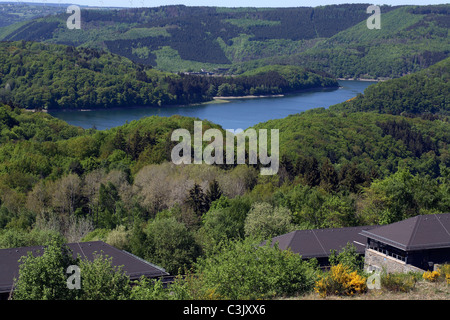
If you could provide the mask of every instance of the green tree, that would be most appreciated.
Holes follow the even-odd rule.
[[[326,158],[320,169],[320,181],[321,179],[320,185],[328,192],[337,191],[339,187],[339,182],[338,175],[336,171],[328,158]]]
[[[418,214],[419,210],[418,202],[415,196],[415,191],[422,187],[417,184],[418,180],[414,179],[414,176],[406,169],[401,169],[394,174],[384,179],[374,181],[369,188],[365,190],[361,211],[362,217],[372,223],[387,224],[402,220]],[[429,191],[433,191],[430,187]]]
[[[200,186],[196,182],[193,187],[189,190],[188,196],[186,200],[187,203],[197,215],[201,215],[207,211],[208,211],[209,206],[208,204],[207,197]]]
[[[360,273],[363,271],[364,263],[364,258],[359,255],[356,251],[355,246],[351,243],[347,243],[345,247],[338,252],[336,250],[332,250],[328,258],[331,266],[335,266],[341,264],[347,267],[352,271],[356,271]]]
[[[280,250],[276,245],[272,247],[269,243],[261,247],[253,241],[248,239],[243,241],[229,241],[225,243],[215,252],[199,260],[196,264],[196,273],[201,282],[203,290],[211,289],[219,296],[225,299],[257,299],[272,298],[278,296],[288,296],[307,292],[312,289],[315,278],[315,270],[312,265],[302,260],[300,256],[289,251]]]
[[[246,236],[261,239],[266,239],[293,231],[296,228],[292,222],[292,216],[290,210],[284,207],[274,207],[268,203],[255,203],[248,213],[245,222],[245,227],[244,227]]]
[[[247,197],[241,197],[239,196],[229,200],[226,196],[222,195],[219,199],[213,202],[209,211],[203,215],[202,220],[203,224],[199,232],[203,237],[203,245],[208,251],[224,240],[237,239],[243,239],[245,235],[244,227],[247,214],[251,207],[251,203]]]
[[[79,263],[81,279],[81,286],[79,290],[72,290],[77,292],[77,298],[83,300],[118,300],[129,299],[131,292],[131,284],[129,278],[123,271],[121,266],[117,267],[112,264],[112,257],[105,256],[99,252],[94,255],[94,260],[90,261],[86,259],[80,259]]]
[[[117,225],[118,221],[116,213],[117,209],[117,202],[119,202],[120,198],[117,188],[112,182],[109,181],[105,184],[101,183],[99,190],[99,204],[100,212],[97,222],[98,226],[103,227],[113,228]]]
[[[182,268],[190,268],[195,260],[200,254],[200,248],[191,232],[186,227],[184,223],[178,221],[172,217],[156,219],[148,224],[146,231],[148,242],[148,255],[146,259],[155,263],[163,267],[168,272],[172,274],[177,274]]]
[[[222,195],[223,194],[218,182],[215,178],[214,180],[210,182],[208,190],[206,194],[206,200],[208,208],[208,210],[211,204],[211,203],[219,199]]]
[[[143,277],[133,285],[130,297],[131,300],[168,300],[173,299],[173,295],[171,293],[169,289],[165,288],[161,280],[151,280],[147,278]]]

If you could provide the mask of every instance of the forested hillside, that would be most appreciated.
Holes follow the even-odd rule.
[[[369,111],[399,115],[429,117],[432,119],[436,117],[450,115],[450,103],[449,99],[450,95],[450,58],[448,58],[426,69],[410,75],[369,86],[364,93],[359,95],[351,100],[331,107],[332,109],[343,110],[354,112],[361,111]]]
[[[198,103],[212,100],[214,96],[240,96],[252,94],[280,94],[305,89],[338,86],[337,81],[329,75],[300,67],[287,67],[273,66],[259,69],[252,73],[235,77],[176,74],[164,73],[143,65],[136,64],[125,58],[104,51],[86,48],[76,48],[71,46],[44,44],[33,42],[18,41],[0,43],[0,100],[29,109],[53,110],[58,109],[84,109],[147,106],[157,106]]]
[[[447,4],[438,6],[402,7],[386,12],[381,7],[381,29],[368,29],[365,20],[359,23],[297,54],[281,57],[252,61],[234,66],[235,71],[251,69],[256,66],[270,64],[286,64],[307,66],[318,70],[322,70],[340,78],[390,78],[399,77],[428,67],[447,57],[450,50],[448,39],[449,35],[449,13],[450,8]]]
[[[314,8],[259,9],[253,8],[242,8],[188,7],[180,5],[154,8],[146,8],[115,10],[84,10],[82,16],[83,30],[67,30],[65,21],[69,15],[63,14],[49,18],[33,20],[6,35],[3,40],[24,40],[53,42],[74,45],[82,45],[101,48],[106,46],[111,52],[120,54],[140,63],[156,65],[157,51],[166,45],[177,52],[182,60],[218,64],[228,64],[237,59],[249,60],[245,55],[233,54],[236,58],[226,53],[224,47],[232,46],[233,42],[246,39],[247,46],[256,48],[266,40],[289,40],[291,45],[299,44],[299,41],[328,37],[363,20],[366,15],[364,5],[344,5]]]
[[[0,3],[0,28],[16,23],[25,21],[44,16],[65,12],[66,8],[60,6],[41,3],[33,3],[15,2],[11,1],[10,3],[6,2]]]
[[[382,30],[369,30],[365,25],[367,5],[342,5],[313,8],[279,9],[223,8],[172,6],[144,9],[83,11],[83,30],[66,30],[64,14],[33,20],[0,31],[7,41],[0,43],[0,249],[48,244],[51,252],[38,263],[52,272],[34,273],[32,263],[28,268],[32,290],[27,291],[22,284],[16,287],[16,298],[67,298],[66,273],[62,284],[65,295],[53,289],[41,295],[46,276],[65,270],[58,245],[69,242],[101,240],[160,266],[173,275],[182,275],[167,290],[161,283],[142,280],[132,285],[104,260],[95,260],[86,274],[96,281],[83,283],[83,290],[70,290],[71,296],[80,298],[143,299],[264,299],[290,297],[312,292],[322,273],[314,259],[306,262],[299,256],[272,246],[254,246],[270,238],[299,229],[332,228],[393,223],[416,215],[450,212],[450,162],[448,5],[432,6],[382,7]],[[174,130],[183,128],[193,135],[195,118],[150,116],[108,130],[84,129],[69,125],[42,110],[126,107],[137,105],[158,106],[207,102],[217,97],[287,93],[312,88],[337,86],[334,76],[398,77],[411,74],[369,86],[363,94],[328,109],[320,108],[255,125],[252,129],[279,129],[280,166],[276,175],[260,175],[260,164],[246,164],[173,164],[171,154],[178,142],[170,139]],[[330,259],[352,269],[347,277],[366,283],[359,263],[349,247]],[[176,69],[227,67],[232,75],[158,71],[160,65],[170,66]],[[204,120],[202,130],[214,128],[224,133],[224,128]]]
[[[337,77],[366,77],[371,78],[396,77],[425,68],[447,57],[449,52],[448,41],[448,5],[432,6],[381,6],[382,28],[370,30],[366,25],[368,4],[345,4],[315,7],[279,8],[231,8],[171,6],[116,10],[82,10],[82,30],[71,30],[67,28],[66,21],[69,15],[65,13],[32,20],[0,30],[0,37],[6,41],[25,40],[64,44],[101,49],[124,56],[135,62],[156,67],[170,72],[212,70],[219,68],[231,69],[234,74],[268,64],[283,64],[298,65],[327,72]]]
[[[447,118],[428,119],[419,117],[412,118],[378,113],[317,109],[256,125],[256,129],[279,129],[281,162],[278,174],[274,176],[260,176],[257,165],[229,165],[225,166],[197,165],[177,166],[171,163],[170,153],[175,143],[169,140],[173,129],[186,128],[192,133],[194,119],[175,116],[169,118],[149,117],[107,131],[84,130],[70,126],[45,114],[1,105],[0,225],[0,247],[13,247],[44,243],[51,235],[57,234],[69,241],[101,239],[160,265],[173,273],[184,267],[189,267],[199,258],[213,253],[216,245],[225,240],[275,236],[294,229],[336,227],[390,223],[418,214],[445,212],[449,210],[450,127]],[[409,88],[399,88],[397,99],[403,99],[402,93],[408,94]],[[442,76],[431,68],[430,81]],[[221,128],[205,121],[202,129]],[[396,86],[395,80],[383,84]]]

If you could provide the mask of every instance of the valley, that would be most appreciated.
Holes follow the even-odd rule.
[[[0,297],[16,300],[165,300],[253,300],[256,310],[271,310],[269,300],[287,302],[294,300],[405,300],[448,299],[450,278],[448,226],[450,207],[450,78],[449,5],[382,5],[380,29],[367,29],[367,4],[340,4],[311,7],[269,8],[170,5],[144,8],[93,7],[81,6],[81,29],[68,29],[65,6],[0,3],[0,238],[0,278],[15,274],[0,284]],[[404,266],[420,256],[420,267],[411,268],[412,272],[389,272],[369,269],[356,244]],[[320,242],[307,258],[295,253],[298,247],[280,249],[298,235],[313,235]],[[325,252],[318,235],[330,246],[346,241],[342,235],[353,228],[365,228],[366,241],[351,239],[336,251]],[[420,228],[420,245],[438,244],[436,248],[422,247],[418,253],[400,242]],[[101,247],[114,255],[73,256],[67,243],[81,251]],[[206,149],[211,157],[223,156],[227,163],[198,161],[194,156]],[[127,267],[146,266],[131,276],[113,259],[126,256]],[[70,279],[82,275],[79,289],[68,286],[66,270],[76,270]],[[262,174],[268,158],[277,165],[276,174]],[[374,292],[368,278],[377,275],[382,288]],[[382,233],[400,225],[408,227],[400,232]],[[20,262],[14,257],[34,247]],[[185,161],[174,163],[174,149]],[[316,241],[299,241],[306,250]],[[257,301],[268,302],[266,309],[257,308]],[[377,227],[381,235],[367,231]],[[228,129],[245,129],[242,134]],[[272,241],[289,238],[281,244]],[[174,313],[176,304],[168,304]]]

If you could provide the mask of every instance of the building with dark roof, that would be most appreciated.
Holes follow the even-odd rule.
[[[272,244],[277,243],[279,248],[283,250],[290,249],[293,253],[297,253],[304,259],[316,258],[318,261],[320,266],[325,267],[329,265],[328,258],[332,250],[339,252],[346,247],[348,243],[354,245],[356,252],[361,255],[364,255],[366,246],[366,238],[360,234],[363,231],[372,229],[375,226],[362,226],[358,227],[332,228],[324,229],[298,230],[272,238]]]
[[[368,230],[362,230],[360,234],[366,238],[365,264],[369,270],[380,270],[384,268],[389,272],[403,272],[421,270],[432,270],[436,264],[443,264],[450,261],[450,213],[445,214],[440,214],[420,215],[398,222]]]
[[[162,268],[140,258],[126,251],[118,249],[102,241],[94,241],[90,242],[69,243],[67,245],[71,250],[75,259],[78,255],[82,258],[93,261],[97,253],[112,259],[112,264],[117,267],[122,266],[122,270],[129,276],[130,280],[136,280],[143,276],[149,278],[164,278],[170,275]],[[4,249],[0,249],[0,300],[8,297],[13,288],[14,278],[18,279],[19,273],[19,260],[22,256],[26,256],[29,251],[35,256],[43,254],[45,248],[42,246],[35,246],[33,247],[25,247]]]
[[[398,222],[387,225],[306,230],[298,230],[272,238],[272,245],[278,242],[278,247],[283,250],[289,249],[293,252],[301,255],[303,259],[316,258],[321,266],[325,267],[329,265],[328,258],[332,249],[339,253],[349,243],[354,245],[357,254],[363,256],[368,271],[384,269],[388,272],[400,272],[433,270],[436,265],[450,262],[450,213],[442,214],[420,215]]]

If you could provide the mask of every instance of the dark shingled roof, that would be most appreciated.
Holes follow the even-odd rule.
[[[153,278],[166,276],[169,274],[163,269],[144,260],[128,252],[121,250],[101,241],[94,241],[90,242],[70,243],[66,245],[72,250],[74,257],[81,256],[81,258],[86,258],[91,261],[94,260],[94,253],[101,254],[112,259],[113,266],[123,266],[123,271],[133,280],[139,279],[142,276]],[[14,278],[18,278],[19,268],[19,260],[22,256],[26,256],[27,252],[31,252],[35,256],[43,254],[44,246],[36,246],[34,247],[24,247],[4,249],[0,249],[0,293],[10,292]]]
[[[405,251],[409,251],[427,249],[443,248],[450,247],[450,213],[440,214],[420,215],[401,221],[369,230],[362,230],[361,235],[381,242]]]
[[[340,251],[349,243],[354,245],[357,253],[364,254],[366,241],[366,238],[360,235],[361,231],[374,228],[374,226],[361,226],[359,227],[331,228],[325,229],[302,230],[298,230],[272,238],[272,244],[278,243],[278,247],[283,250],[290,248],[292,252],[296,253],[302,256],[302,258],[320,258],[329,257],[331,250]]]

